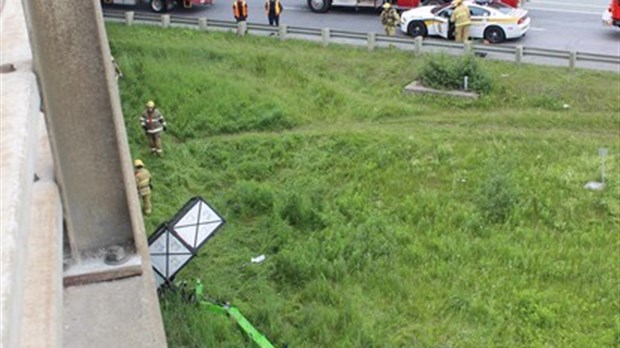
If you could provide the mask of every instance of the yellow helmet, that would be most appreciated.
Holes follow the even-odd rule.
[[[143,167],[144,165],[143,161],[139,159],[136,159],[134,162],[134,167]]]
[[[451,5],[453,6],[457,6],[459,5],[464,1],[462,0],[453,0]]]
[[[152,108],[156,106],[155,105],[154,101],[150,100],[146,103],[146,107]]]
[[[388,2],[386,2],[383,6],[384,9],[389,9],[391,6],[392,5]]]

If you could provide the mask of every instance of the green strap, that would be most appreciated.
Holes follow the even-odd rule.
[[[236,307],[229,307],[228,310],[229,315],[235,319],[240,327],[246,332],[259,347],[264,348],[275,348],[266,337],[255,328],[251,324],[239,311]]]
[[[204,307],[209,311],[215,313],[227,314],[234,319],[237,323],[248,335],[259,347],[264,348],[275,348],[266,337],[261,333],[243,316],[239,310],[235,307],[224,305],[224,306],[211,303],[207,301],[200,301],[200,304]]]
[[[199,303],[209,311],[215,313],[227,314],[233,318],[237,323],[259,347],[264,348],[275,348],[266,337],[255,328],[253,326],[240,312],[237,308],[226,304],[222,305],[207,301],[199,300]],[[201,281],[197,278],[195,285],[195,294],[197,300],[203,298],[204,287]]]

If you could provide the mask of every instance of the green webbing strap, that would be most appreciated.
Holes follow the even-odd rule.
[[[264,348],[275,348],[266,337],[255,328],[251,324],[239,311],[236,307],[227,307],[228,314],[236,320],[238,324],[250,337],[259,347]]]
[[[266,337],[255,328],[253,326],[240,312],[236,307],[233,307],[228,304],[219,304],[210,301],[198,300],[203,298],[203,285],[200,280],[196,280],[195,292],[196,298],[202,306],[206,307],[207,310],[214,313],[218,313],[227,314],[233,318],[237,323],[259,347],[264,348],[275,348]]]

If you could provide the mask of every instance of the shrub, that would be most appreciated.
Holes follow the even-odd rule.
[[[232,196],[227,200],[227,205],[234,215],[242,217],[251,217],[261,215],[268,214],[272,211],[274,203],[274,195],[272,189],[269,185],[262,184],[252,181],[242,181],[236,185],[236,189],[234,190]]]
[[[506,221],[510,215],[517,202],[517,194],[516,189],[509,177],[503,174],[497,174],[483,184],[478,197],[478,205],[482,212],[491,223],[502,223]]]
[[[292,226],[304,230],[320,230],[325,227],[320,215],[313,206],[312,200],[306,195],[301,195],[297,193],[292,193],[287,199],[285,204],[280,211],[280,216]]]
[[[486,72],[480,65],[478,61],[474,56],[470,55],[459,57],[448,56],[444,54],[430,55],[421,68],[417,78],[426,86],[438,89],[463,89],[464,76],[468,76],[468,84],[470,89],[480,93],[489,93],[492,88],[492,81]]]

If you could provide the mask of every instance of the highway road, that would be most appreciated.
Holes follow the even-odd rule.
[[[531,0],[524,5],[529,10],[532,23],[531,29],[526,36],[520,39],[506,42],[505,45],[523,45],[529,47],[546,48],[615,55],[620,57],[620,29],[602,26],[601,16],[607,7],[608,0]],[[332,8],[327,14],[312,13],[306,5],[306,0],[281,0],[285,10],[281,17],[281,23],[293,26],[340,29],[361,32],[375,32],[382,33],[383,29],[378,18],[378,12],[364,9],[358,11],[350,8]],[[214,5],[184,9],[175,9],[173,14],[191,17],[207,17],[208,19],[233,20],[232,11],[232,0],[215,0]],[[247,0],[249,12],[249,23],[268,23],[263,7],[264,0]],[[143,11],[150,11],[146,6],[133,7],[123,6],[112,6],[116,9]],[[398,35],[405,35],[399,31]]]

